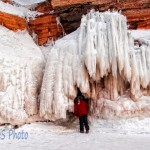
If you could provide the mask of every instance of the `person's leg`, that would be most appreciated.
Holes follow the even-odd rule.
[[[87,115],[84,115],[83,118],[84,125],[87,133],[89,132],[89,128]]]
[[[84,131],[84,127],[83,116],[80,116],[79,119],[80,128],[80,132],[83,133]]]

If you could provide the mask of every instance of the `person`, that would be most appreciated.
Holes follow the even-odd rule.
[[[74,115],[75,117],[79,117],[80,132],[80,133],[84,133],[84,126],[86,130],[86,133],[89,133],[88,117],[88,103],[87,99],[86,99],[82,96],[77,96],[79,97],[75,98],[74,109]]]

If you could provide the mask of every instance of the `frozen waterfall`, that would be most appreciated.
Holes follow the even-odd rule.
[[[41,92],[40,101],[40,115],[46,119],[54,120],[62,118],[66,118],[66,110],[73,111],[73,100],[77,94],[77,87],[80,89],[84,96],[91,99],[91,103],[90,110],[92,114],[104,118],[127,117],[135,115],[148,114],[150,111],[150,97],[148,97],[150,93],[150,85],[149,87],[150,79],[150,43],[145,43],[140,46],[134,46],[134,40],[127,29],[126,17],[116,12],[106,12],[102,13],[92,10],[88,14],[82,17],[81,24],[78,30],[57,41],[52,48],[47,61]]]

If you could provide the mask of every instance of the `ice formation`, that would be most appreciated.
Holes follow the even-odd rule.
[[[38,114],[39,103],[38,102],[38,95],[40,91],[41,84],[43,75],[43,68],[45,64],[44,58],[39,48],[33,41],[29,34],[25,31],[16,32],[16,33],[7,29],[0,25],[0,82],[0,123],[4,123],[21,124],[26,122],[28,118]]]
[[[80,89],[84,96],[91,99],[90,110],[92,114],[104,118],[127,117],[134,115],[138,115],[150,112],[150,97],[148,97],[150,93],[149,89],[150,77],[150,43],[148,42],[142,44],[142,46],[134,46],[134,39],[127,30],[126,17],[116,12],[106,12],[102,13],[93,11],[82,17],[81,24],[78,30],[57,41],[52,48],[47,60],[40,98],[40,115],[46,119],[54,120],[62,118],[66,118],[66,111],[73,111],[73,100],[77,94],[77,87]]]

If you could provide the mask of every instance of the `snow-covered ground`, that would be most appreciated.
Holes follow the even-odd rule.
[[[85,150],[83,149],[90,150],[149,150],[150,144],[150,119],[136,118],[132,118],[132,119],[116,121],[106,121],[102,120],[94,121],[94,123],[90,125],[91,129],[89,134],[82,134],[78,132],[78,127],[69,129],[61,126],[57,126],[52,123],[46,123],[42,122],[29,124],[30,125],[25,125],[15,131],[16,133],[21,132],[28,132],[28,137],[26,140],[22,140],[13,139],[13,137],[8,138],[8,134],[6,132],[6,137],[4,140],[0,140],[0,149],[3,150],[7,149],[8,150],[37,150]],[[3,128],[5,127],[1,127],[1,129]]]

